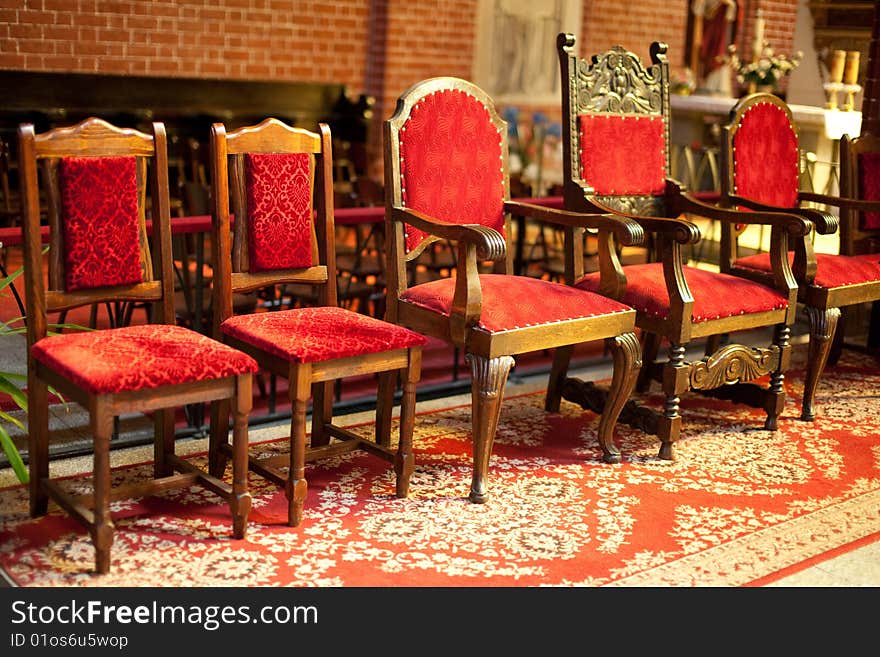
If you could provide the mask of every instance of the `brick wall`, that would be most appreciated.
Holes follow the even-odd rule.
[[[376,123],[369,148],[373,160],[380,160],[380,122],[392,113],[397,96],[412,83],[437,74],[472,78],[479,0],[46,0],[0,0],[0,68],[15,69],[216,78],[344,82],[352,94],[368,93],[376,97]],[[651,41],[666,41],[674,73],[684,67],[688,0],[584,0],[577,50],[584,55],[619,44],[646,58]],[[750,8],[762,7],[767,23],[766,37],[782,52],[790,50],[797,0],[752,0]],[[751,17],[740,32],[743,39],[751,39]]]

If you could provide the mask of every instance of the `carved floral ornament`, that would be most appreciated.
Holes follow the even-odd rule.
[[[579,112],[617,112],[653,114],[660,114],[662,110],[662,77],[661,66],[657,64],[645,69],[636,55],[616,45],[607,53],[594,59],[592,63],[582,59],[577,61],[577,80],[578,88],[577,99]]]

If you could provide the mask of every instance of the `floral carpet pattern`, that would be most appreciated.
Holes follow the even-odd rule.
[[[0,566],[21,586],[357,587],[362,586],[744,586],[764,583],[880,535],[880,374],[875,357],[848,352],[820,383],[815,424],[798,421],[802,371],[787,376],[788,401],[777,432],[763,431],[763,411],[688,394],[682,400],[683,429],[673,462],[658,460],[656,438],[621,424],[616,433],[624,462],[604,465],[596,440],[597,415],[566,402],[558,415],[543,412],[543,392],[505,398],[490,470],[490,500],[482,506],[467,502],[471,471],[469,405],[418,414],[415,429],[416,464],[408,499],[394,498],[394,476],[383,461],[358,451],[308,466],[309,491],[303,523],[297,528],[286,527],[287,503],[282,490],[252,475],[254,501],[247,538],[233,541],[228,510],[214,494],[195,487],[144,499],[115,502],[113,509],[116,529],[110,574],[93,575],[93,548],[88,533],[53,505],[45,518],[29,519],[25,487],[0,490]],[[150,475],[148,463],[114,471],[116,483]],[[285,438],[252,446],[262,452],[285,451]],[[90,480],[68,482],[86,492]],[[660,405],[658,394],[640,400]],[[369,424],[354,430],[370,432]]]

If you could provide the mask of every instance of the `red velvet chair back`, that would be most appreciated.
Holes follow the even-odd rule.
[[[743,101],[728,128],[732,154],[727,163],[730,168],[728,180],[729,188],[734,194],[762,203],[779,207],[792,208],[797,206],[800,173],[798,135],[788,107],[782,100],[772,94],[762,94]]]
[[[841,196],[874,201],[880,200],[880,137],[868,133],[857,137],[843,136],[840,143],[840,182]],[[845,207],[840,210],[840,253],[846,255],[855,255],[880,252],[880,213],[855,211]]]
[[[647,215],[663,214],[662,198],[670,168],[668,98],[668,67],[665,44],[655,42],[651,47],[652,65],[646,68],[637,55],[617,46],[589,61],[578,58],[571,48],[559,49],[563,85],[564,123],[563,132],[565,160],[570,168],[564,184],[567,208],[584,206],[584,196],[589,193],[608,206]]]
[[[509,194],[509,184],[506,171],[507,145],[506,123],[498,115],[491,100],[477,87],[463,80],[447,78],[436,78],[420,84],[419,93],[406,92],[407,111],[390,127],[391,157],[394,168],[393,203],[417,211],[422,211],[442,220],[459,224],[479,224],[493,228],[503,235],[507,235],[503,205]],[[405,231],[405,249],[414,254],[421,250],[427,234],[408,225]]]

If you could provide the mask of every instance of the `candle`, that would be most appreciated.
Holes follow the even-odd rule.
[[[833,56],[832,63],[830,69],[830,81],[833,83],[841,83],[843,79],[845,58],[846,56],[846,52],[842,50],[835,50]]]
[[[857,83],[859,67],[860,51],[848,51],[846,54],[845,70],[844,77],[844,83],[848,85],[854,85]]]
[[[755,23],[755,31],[753,45],[753,56],[754,60],[758,60],[760,57],[763,50],[765,26],[765,21],[759,10]]]

